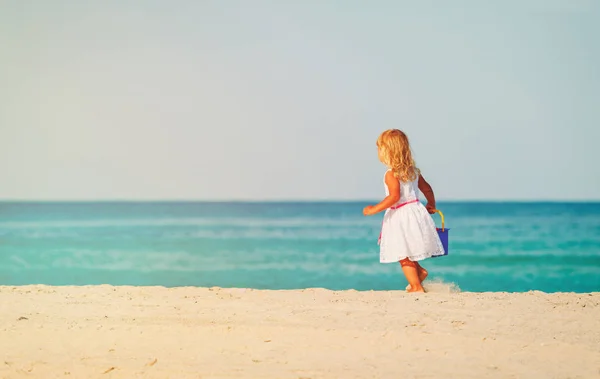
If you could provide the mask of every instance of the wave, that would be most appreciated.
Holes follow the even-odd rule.
[[[173,226],[210,226],[211,228],[234,227],[305,227],[309,226],[332,227],[365,226],[369,226],[377,224],[373,219],[363,218],[315,218],[311,217],[269,218],[242,218],[164,218],[142,219],[113,219],[91,220],[57,220],[35,221],[6,221],[0,222],[0,228],[13,229],[42,228],[74,228],[123,227],[150,227]]]

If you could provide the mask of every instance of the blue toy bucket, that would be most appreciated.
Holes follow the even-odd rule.
[[[448,255],[448,233],[449,229],[445,228],[444,216],[442,212],[436,209],[436,213],[439,213],[441,220],[441,228],[436,228],[437,231],[442,244],[444,249],[444,255],[440,255],[443,256]]]

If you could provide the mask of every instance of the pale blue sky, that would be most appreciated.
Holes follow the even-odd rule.
[[[245,1],[0,0],[0,199],[202,199],[373,199],[382,196],[384,167],[377,160],[375,141],[381,130],[397,127],[406,131],[413,142],[417,162],[441,199],[600,199],[600,2],[591,0],[435,1]]]

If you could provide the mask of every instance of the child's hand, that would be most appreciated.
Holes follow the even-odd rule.
[[[372,215],[374,214],[373,210],[374,206],[368,205],[370,206],[366,206],[363,210],[363,215],[368,216]]]
[[[426,208],[429,214],[433,214],[436,213],[436,208],[434,203],[433,205],[428,203],[426,206]]]

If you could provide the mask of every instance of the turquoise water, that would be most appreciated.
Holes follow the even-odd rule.
[[[288,289],[318,287],[333,289],[382,290],[403,288],[406,283],[397,264],[379,264],[377,240],[382,215],[367,218],[361,215],[364,203],[0,203],[0,285],[38,284],[67,285],[95,284],[245,287],[267,289]],[[600,203],[442,203],[437,206],[444,212],[450,232],[450,255],[423,261],[433,280],[456,284],[462,291],[526,291],[530,290],[580,292],[600,291]]]

